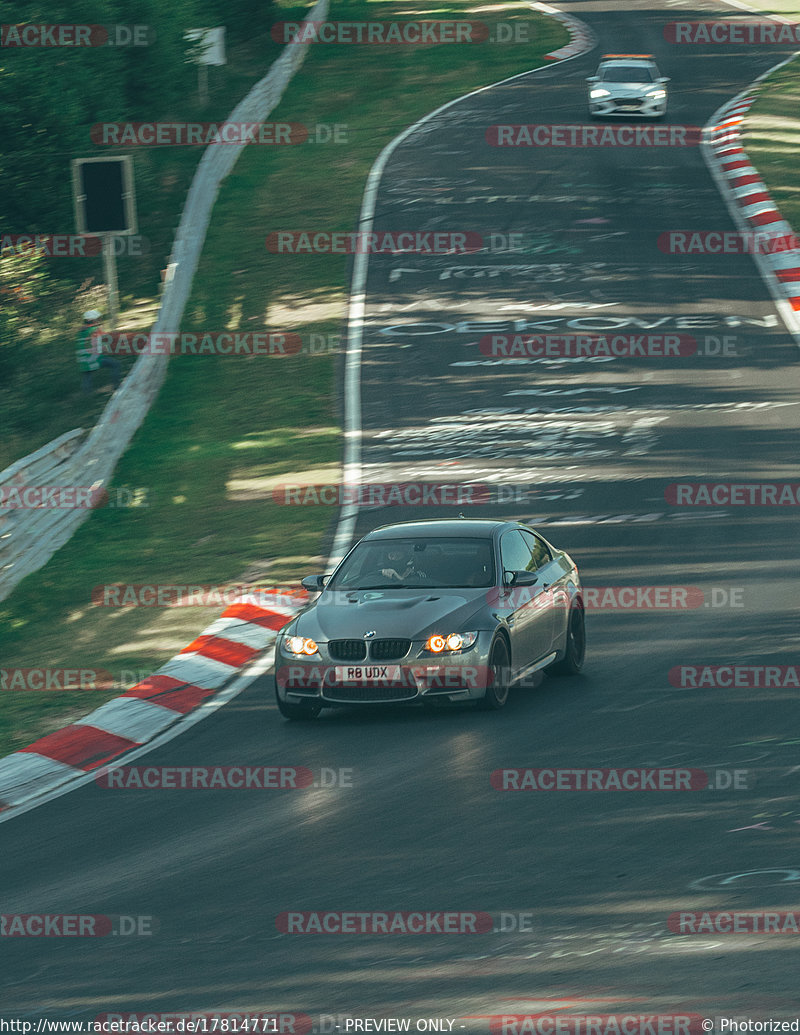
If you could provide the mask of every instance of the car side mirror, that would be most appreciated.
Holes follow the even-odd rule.
[[[515,577],[514,586],[528,586],[533,585],[538,582],[538,576],[535,572],[527,571],[519,571],[514,573]]]
[[[590,83],[596,82],[600,81],[598,76],[591,76],[586,78],[586,81]]]
[[[318,592],[323,589],[326,581],[330,578],[329,574],[324,575],[310,575],[305,577],[300,581],[303,588],[311,592]]]
[[[504,571],[503,580],[504,586],[508,587],[523,586],[529,586],[535,584],[538,580],[538,574],[528,571]]]
[[[656,81],[663,84],[671,81],[671,77],[661,77]]]

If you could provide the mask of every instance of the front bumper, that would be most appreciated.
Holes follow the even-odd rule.
[[[612,97],[597,99],[589,98],[589,106],[590,114],[595,117],[617,116],[626,117],[657,118],[662,117],[667,111],[667,98],[651,98],[647,97],[639,98],[616,98]]]
[[[425,699],[469,700],[483,698],[493,678],[488,666],[489,634],[481,634],[471,650],[444,656],[420,655],[422,643],[413,643],[405,658],[391,661],[347,663],[327,657],[326,644],[319,644],[321,657],[308,659],[283,657],[279,644],[276,654],[275,683],[279,697],[289,703],[311,701],[325,706],[414,702]]]

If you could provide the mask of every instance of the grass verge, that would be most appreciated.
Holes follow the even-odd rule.
[[[777,14],[789,17],[800,17],[800,3],[796,0],[747,0],[747,4],[758,11],[762,11],[767,14]],[[733,11],[737,16],[741,13],[734,8]]]

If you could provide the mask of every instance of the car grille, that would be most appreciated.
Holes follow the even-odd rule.
[[[370,657],[376,660],[381,660],[400,659],[406,656],[411,646],[411,641],[406,639],[381,639],[370,642]]]
[[[333,640],[328,642],[328,650],[330,657],[336,660],[349,661],[358,661],[363,660],[367,657],[366,642],[362,640],[348,639],[343,640]]]
[[[619,106],[631,108],[637,108],[641,106],[642,102],[641,100],[626,98],[613,98],[613,102]]]
[[[376,702],[409,700],[417,697],[417,690],[415,686],[406,684],[397,684],[365,686],[334,684],[336,685],[326,685],[324,689],[324,697],[329,700],[343,702]]]
[[[405,657],[411,647],[411,641],[407,639],[380,639],[369,642],[361,640],[347,639],[329,641],[328,648],[330,657],[335,660],[348,661],[361,661],[367,659],[367,648],[369,644],[369,656],[374,660],[396,660]]]

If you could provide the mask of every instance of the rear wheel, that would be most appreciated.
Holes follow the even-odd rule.
[[[561,675],[574,675],[579,673],[583,667],[585,656],[585,621],[584,608],[580,602],[575,602],[570,609],[567,631],[565,654],[564,658],[548,667],[548,672]]]
[[[281,699],[276,688],[276,700],[279,711],[282,716],[290,720],[303,721],[308,721],[317,718],[322,709],[322,705],[316,702],[306,702],[290,703]]]
[[[508,698],[510,677],[509,655],[507,647],[503,639],[498,639],[494,644],[491,651],[489,663],[490,674],[485,696],[478,701],[478,707],[482,710],[490,711],[498,710],[504,706]]]

